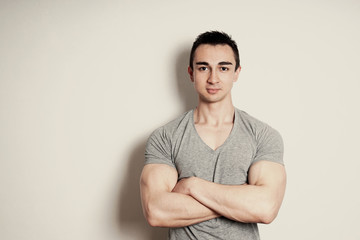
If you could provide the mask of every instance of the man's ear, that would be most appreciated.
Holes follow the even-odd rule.
[[[235,72],[234,82],[236,82],[238,80],[239,74],[241,70],[241,66],[239,66],[237,70]]]
[[[188,73],[192,82],[194,82],[193,75],[193,70],[189,65],[188,68]]]

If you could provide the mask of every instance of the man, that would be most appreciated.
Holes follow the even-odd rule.
[[[150,226],[169,227],[169,239],[259,239],[257,223],[270,223],[276,217],[285,192],[286,176],[283,164],[283,145],[281,137],[276,130],[233,106],[231,95],[232,84],[237,81],[241,69],[237,46],[230,36],[221,32],[213,31],[199,35],[192,47],[188,72],[199,97],[197,107],[153,132],[148,141],[145,153],[146,162],[140,179],[141,195],[144,214]]]

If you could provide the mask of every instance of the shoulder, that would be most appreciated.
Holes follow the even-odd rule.
[[[155,137],[169,138],[170,139],[176,135],[180,132],[183,132],[186,127],[190,122],[192,118],[193,110],[191,110],[182,114],[175,119],[169,122],[153,131],[151,135],[150,134],[150,138]]]
[[[183,114],[172,121],[158,128],[154,131],[152,133],[148,139],[146,144],[145,153],[146,164],[153,163],[161,163],[166,164],[170,166],[175,167],[173,160],[173,156],[174,142],[176,142],[177,136],[181,136],[185,130],[186,126],[192,118],[191,117],[192,110]]]
[[[253,162],[254,163],[261,160],[273,161],[278,163],[283,164],[283,152],[284,150],[282,137],[278,131],[266,123],[255,118],[243,111],[237,110],[238,123],[242,126],[244,131],[248,132],[251,136],[254,144],[256,148],[256,153],[254,157]]]
[[[282,138],[280,133],[274,128],[272,127],[268,124],[252,116],[244,111],[237,109],[236,110],[236,117],[238,117],[238,119],[237,123],[246,131],[252,136],[257,143],[262,142],[267,139],[272,139],[276,141],[282,142]]]
[[[244,111],[236,108],[236,115],[243,124],[250,125],[254,127],[255,127],[261,128],[266,126],[268,125],[264,122],[256,118]]]

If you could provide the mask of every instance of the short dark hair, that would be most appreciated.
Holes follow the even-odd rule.
[[[203,33],[198,36],[193,44],[190,55],[189,65],[193,70],[193,65],[194,55],[196,50],[201,44],[220,45],[228,45],[232,48],[234,55],[236,66],[235,65],[235,70],[237,70],[240,65],[240,60],[238,48],[236,43],[231,37],[231,36],[223,32],[215,31],[209,31],[204,33]]]

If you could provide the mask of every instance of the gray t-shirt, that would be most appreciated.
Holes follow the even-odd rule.
[[[145,152],[145,164],[166,164],[177,169],[179,179],[195,176],[215,183],[231,185],[238,185],[247,183],[247,176],[250,166],[256,162],[262,160],[271,161],[283,164],[283,144],[282,139],[279,133],[268,125],[252,117],[245,112],[235,108],[235,115],[234,124],[230,134],[223,144],[215,150],[209,147],[200,137],[195,128],[193,114],[194,116],[194,110],[185,113],[171,122],[159,128],[153,132],[148,140]],[[234,221],[224,217],[220,217],[186,227],[176,228],[169,228],[169,240],[178,239],[182,240],[187,239],[219,239],[230,240],[234,239],[249,240],[259,240],[258,228],[256,223],[243,223]]]

